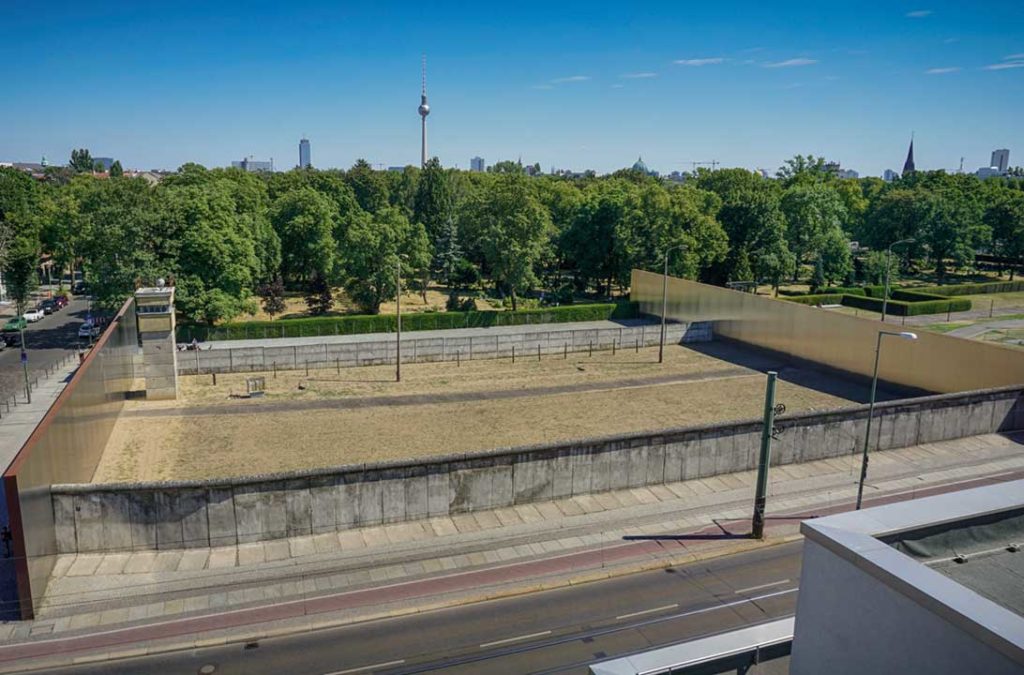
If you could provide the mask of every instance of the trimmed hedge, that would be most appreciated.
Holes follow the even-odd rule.
[[[844,293],[827,293],[824,294],[793,296],[784,299],[791,302],[808,305],[831,305],[842,304]]]
[[[837,286],[835,287],[827,287],[819,289],[818,293],[812,294],[801,291],[788,291],[780,288],[779,294],[794,300],[803,304],[815,304],[813,303],[804,303],[794,298],[828,295],[844,294],[865,295],[865,290],[861,287],[847,287]]]
[[[1024,291],[1024,280],[1017,280],[1013,281],[976,283],[929,287],[918,290],[932,294],[946,297],[950,296],[1017,292]]]
[[[893,292],[893,298],[889,300],[886,308],[888,313],[897,316],[912,316],[964,311],[970,310],[972,306],[970,300],[958,299],[926,299],[916,300],[898,299]],[[881,312],[883,303],[881,298],[844,295],[842,305],[878,312]],[[921,296],[928,298],[926,294],[903,292],[905,296]]]
[[[639,314],[638,304],[634,302],[569,305],[547,308],[500,312],[435,312],[402,314],[402,331],[409,331],[588,321],[637,318]],[[346,316],[239,322],[213,327],[184,324],[177,326],[177,340],[189,343],[194,337],[200,341],[292,337],[308,337],[385,332],[394,332],[397,327],[396,315],[352,315]]]

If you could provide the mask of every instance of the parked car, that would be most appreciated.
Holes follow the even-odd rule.
[[[78,281],[73,284],[72,289],[72,293],[75,295],[82,295],[87,292],[87,288],[86,284],[82,281]]]
[[[19,332],[25,328],[27,324],[26,320],[22,317],[15,316],[8,320],[3,327],[3,332]]]
[[[32,309],[27,311],[26,311],[23,317],[28,323],[33,323],[39,321],[44,318],[45,314],[42,309]]]
[[[41,310],[47,315],[52,314],[59,310],[60,308],[54,299],[47,299],[40,302],[37,309]]]
[[[95,324],[90,322],[86,322],[79,327],[78,334],[78,338],[93,339],[100,335],[100,328]]]
[[[53,299],[57,306],[58,310],[63,308],[68,305],[68,298],[64,295],[56,295]]]

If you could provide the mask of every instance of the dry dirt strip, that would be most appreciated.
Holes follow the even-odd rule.
[[[734,367],[681,375],[671,375],[511,390],[502,389],[483,391],[347,398],[330,400],[284,401],[273,402],[256,400],[243,404],[224,404],[200,406],[189,405],[163,408],[126,410],[122,413],[122,417],[162,417],[249,414],[260,412],[288,412],[333,409],[353,409],[386,406],[403,406],[471,402],[534,397],[575,393],[588,393],[654,386],[710,381],[760,375],[746,368]]]

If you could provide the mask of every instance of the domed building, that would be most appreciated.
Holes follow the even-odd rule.
[[[633,171],[637,171],[649,176],[658,176],[657,172],[649,169],[643,161],[641,155],[631,168]]]

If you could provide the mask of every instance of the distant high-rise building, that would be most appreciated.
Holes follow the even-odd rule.
[[[849,179],[858,179],[860,174],[856,170],[848,169],[839,169],[836,175],[838,178]]]
[[[913,135],[912,137],[903,169],[903,175],[906,175],[915,171],[915,167],[913,147]]]
[[[311,164],[311,158],[310,141],[305,138],[301,138],[299,145],[299,168],[304,169],[310,168]]]
[[[241,169],[248,172],[273,172],[273,160],[267,161],[257,161],[250,157],[239,161],[232,161],[232,167]]]
[[[476,156],[470,159],[470,167],[471,171],[476,172],[483,172],[485,169],[485,161],[482,157]]]
[[[1006,173],[1009,166],[1009,149],[997,149],[992,152],[990,166],[997,169],[1001,173]]]
[[[94,157],[92,158],[94,166],[98,166],[101,170],[105,172],[109,171],[114,162],[114,159],[109,157]]]
[[[898,173],[891,169],[886,169],[883,175],[883,179],[887,182],[892,182],[900,177]]]

